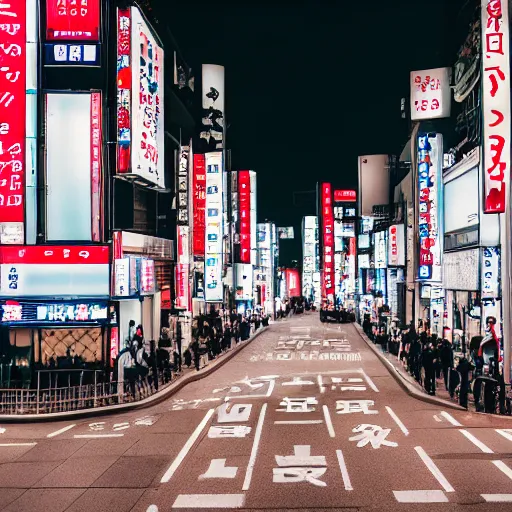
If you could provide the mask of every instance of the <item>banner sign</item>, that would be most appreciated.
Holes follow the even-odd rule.
[[[99,42],[100,15],[100,0],[46,0],[46,39],[49,41],[86,41]]]
[[[206,191],[206,180],[205,159],[205,155],[193,155],[194,166],[193,177],[193,199],[193,255],[203,257],[205,252],[205,223]]]
[[[181,146],[179,152],[179,157],[177,179],[177,225],[189,225],[189,191],[188,187],[189,181],[189,158],[190,146]]]
[[[482,0],[481,11],[483,75],[482,80],[483,124],[483,136],[484,194],[484,214],[505,213],[506,188],[510,181],[511,165],[510,150],[511,144],[510,113],[510,82],[509,25],[508,2],[501,0]]]
[[[412,121],[449,117],[451,109],[451,91],[450,84],[451,68],[438,68],[411,72],[410,76],[411,118]]]
[[[332,303],[334,300],[334,294],[335,290],[334,283],[335,278],[334,263],[334,220],[332,200],[332,191],[330,183],[322,183],[321,188],[322,229],[322,245],[323,249],[322,262],[323,277],[322,286],[322,299],[327,300]]]
[[[356,191],[354,190],[334,190],[334,202],[355,202],[357,198]]]
[[[240,262],[248,264],[251,263],[251,183],[249,171],[238,171],[238,203],[240,239]]]
[[[417,139],[418,145],[418,187],[419,209],[418,213],[419,225],[419,257],[418,280],[440,282],[442,278],[441,271],[442,260],[441,262],[442,248],[440,223],[442,218],[441,187],[443,154],[442,135],[429,133],[431,134],[420,134]]]

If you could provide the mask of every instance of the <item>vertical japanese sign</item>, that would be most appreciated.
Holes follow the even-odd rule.
[[[26,89],[27,67],[26,47],[27,13],[25,0],[0,4],[0,37],[2,52],[0,52],[0,111],[3,115],[0,124],[0,244],[24,244],[25,204],[25,148],[26,126]]]
[[[322,249],[323,247],[322,262],[323,277],[322,284],[322,299],[332,303],[334,300],[334,280],[335,276],[334,267],[334,221],[331,184],[327,183],[322,183],[321,188],[322,229]]]
[[[257,176],[255,171],[249,171],[250,181],[250,217],[251,233],[250,240],[251,254],[250,261],[253,266],[257,266],[257,208],[256,210],[257,202]]]
[[[49,41],[58,41],[62,40],[69,41],[84,41],[99,42],[100,14],[100,0],[46,0],[46,39]]]
[[[440,224],[442,218],[441,183],[441,174],[443,154],[442,138],[440,134],[419,134],[418,139],[418,196],[419,246],[419,257],[418,280],[440,282],[442,278],[441,273],[441,263],[442,245],[441,241],[442,231]]]
[[[178,226],[177,239],[177,255],[176,278],[176,308],[188,310],[190,299],[190,289],[189,270],[190,266],[189,247],[190,242],[189,237],[189,226]]]
[[[317,234],[318,218],[315,216],[304,216],[303,243],[302,288],[302,295],[309,299],[313,299],[315,294],[313,285],[314,275],[318,271],[317,250],[318,243]]]
[[[132,75],[131,50],[131,16],[130,9],[118,9],[117,14],[118,33],[117,34],[117,128],[117,173],[126,173],[130,171],[131,151],[131,97]]]
[[[131,21],[132,93],[131,99],[132,103],[132,140],[133,146],[131,166],[131,172],[162,188],[165,188],[164,169],[164,52],[157,39],[137,8],[131,7]]]
[[[177,221],[178,225],[189,225],[189,191],[188,187],[189,181],[189,158],[190,146],[181,146],[179,152],[179,157],[177,179],[177,208],[178,216]]]
[[[222,258],[223,238],[223,157],[222,152],[213,152],[205,154],[206,174],[206,218],[205,241],[205,302],[223,302],[223,289],[222,276],[223,262]]]
[[[101,218],[100,212],[101,204],[101,185],[102,181],[101,176],[102,144],[102,104],[101,93],[92,93],[91,96],[91,192],[92,196],[91,201],[92,225],[92,241],[100,242]]]
[[[250,171],[238,171],[238,194],[240,241],[240,263],[251,264],[251,194]]]
[[[508,2],[500,0],[482,0],[482,59],[483,77],[482,81],[483,113],[483,144],[484,178],[484,212],[490,214],[505,213],[506,187],[510,179],[510,147],[511,143],[510,124],[510,100],[509,29]]]
[[[225,137],[224,130],[225,123],[224,118],[225,87],[224,68],[223,66],[208,64],[202,64],[202,125],[200,137],[204,142],[206,151],[213,151],[224,148],[224,141]]]
[[[205,159],[205,155],[194,155],[193,158],[194,165],[193,174],[193,255],[203,257],[205,253],[205,223],[206,191],[206,180]]]

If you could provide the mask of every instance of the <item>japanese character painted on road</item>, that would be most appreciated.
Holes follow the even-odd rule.
[[[317,486],[325,487],[328,484],[318,479],[326,472],[327,468],[325,456],[311,456],[311,445],[294,445],[294,455],[288,456],[275,456],[276,462],[280,468],[273,468],[273,483],[293,483],[308,482]]]
[[[209,398],[207,399],[197,399],[189,401],[185,401],[182,399],[177,399],[173,401],[173,405],[170,411],[175,411],[189,409],[195,409],[202,403],[217,401],[217,402],[221,400],[221,398]]]
[[[293,377],[292,381],[283,382],[281,386],[296,386],[309,385],[313,385],[316,384],[312,381],[308,380],[304,380],[303,381],[301,377]]]
[[[252,407],[252,404],[232,404],[227,402],[218,407],[217,411],[218,419],[218,423],[228,423],[245,422],[249,420],[250,415]]]
[[[137,426],[151,426],[157,422],[159,418],[159,416],[144,416],[144,417],[136,419],[134,423]]]
[[[105,429],[105,422],[96,422],[89,424],[89,426],[90,430],[95,431],[100,431]]]
[[[287,409],[276,409],[276,411],[281,412],[290,412],[295,413],[308,412],[312,412],[316,410],[315,408],[309,406],[318,404],[318,400],[314,397],[300,398],[291,398],[285,397],[280,403],[281,406],[285,406]]]
[[[128,429],[130,426],[129,422],[121,422],[123,423],[118,423],[113,425],[112,430],[116,431]]]
[[[246,426],[242,425],[233,425],[229,426],[211,426],[208,433],[208,438],[242,438],[247,436],[251,431],[251,427]]]
[[[368,409],[375,404],[373,400],[338,400],[336,403],[337,414],[344,414],[359,413],[361,412],[365,414],[378,414],[378,411]]]
[[[384,429],[380,426],[368,424],[360,424],[351,431],[359,434],[348,439],[351,441],[357,441],[357,447],[363,447],[370,443],[374,449],[378,449],[382,446],[396,447],[399,445],[395,442],[385,440],[392,429]]]
[[[224,479],[234,479],[237,473],[238,467],[225,467],[226,459],[223,459],[213,459],[210,461],[210,465],[207,471],[199,476],[198,480],[223,478]]]
[[[363,379],[359,378],[351,378],[331,377],[331,383],[332,381],[331,390],[335,391],[339,385],[339,391],[366,391],[366,386],[362,385]]]

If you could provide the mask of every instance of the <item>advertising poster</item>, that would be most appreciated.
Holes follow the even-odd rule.
[[[225,124],[224,113],[225,91],[224,76],[225,72],[223,66],[208,64],[202,64],[202,127],[200,137],[203,144],[200,150],[209,151],[214,151],[224,148],[224,140],[225,136],[224,131]]]
[[[440,224],[442,217],[441,189],[443,152],[442,136],[438,134],[419,134],[418,139],[418,194],[419,244],[419,256],[418,279],[424,281],[440,282],[442,278],[442,262],[441,258],[442,252],[442,230]]]
[[[206,205],[205,254],[205,298],[206,302],[223,302],[223,285],[222,281],[223,259],[222,249],[223,247],[223,157],[222,152],[213,152],[205,154],[206,178]]]

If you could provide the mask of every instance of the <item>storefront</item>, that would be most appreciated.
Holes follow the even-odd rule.
[[[114,232],[113,298],[119,323],[119,337],[117,341],[119,349],[123,348],[129,335],[129,325],[132,320],[136,325],[142,325],[148,351],[150,340],[159,341],[162,326],[169,327],[169,317],[173,304],[173,290],[172,241],[129,232],[118,232]]]
[[[108,246],[4,246],[0,248],[0,293],[2,297],[0,331],[0,378],[4,385],[32,385],[36,369],[58,368],[64,359],[74,358],[74,364],[87,369],[105,368],[110,366],[110,336],[117,331],[117,315],[109,300],[110,259]]]

